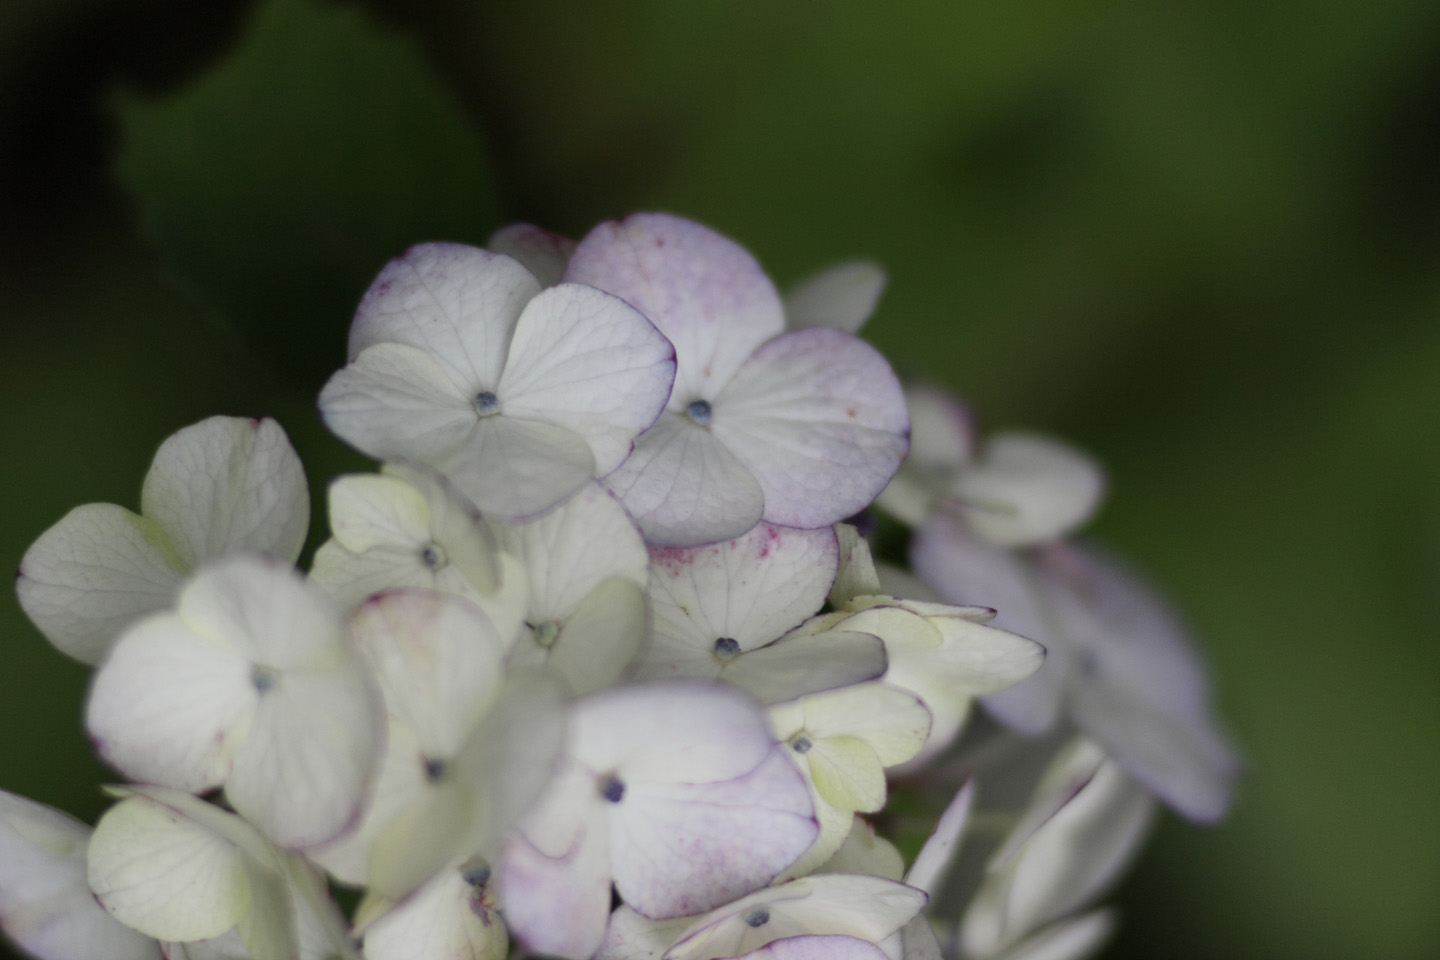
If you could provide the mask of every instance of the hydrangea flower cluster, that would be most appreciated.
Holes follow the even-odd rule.
[[[95,666],[84,722],[102,758],[126,779],[94,830],[58,811],[0,792],[0,924],[21,948],[41,960],[331,960],[497,960],[508,955],[613,960],[894,960],[1074,958],[1096,950],[1114,921],[1093,903],[1130,860],[1159,801],[1200,822],[1223,815],[1237,764],[1210,716],[1204,673],[1164,602],[1114,559],[1069,537],[1098,504],[1103,482],[1087,457],[1039,435],[998,434],[977,445],[966,408],[929,387],[904,390],[884,359],[855,335],[878,301],[884,274],[861,262],[822,272],[783,298],[747,251],[707,228],[670,215],[644,214],[599,226],[577,244],[527,225],[500,230],[487,248],[420,244],[385,266],[359,305],[346,363],[320,393],[320,414],[339,437],[383,463],[375,473],[338,477],[328,489],[330,532],[306,574],[296,569],[310,515],[304,469],[275,422],[216,417],[183,429],[160,447],[136,513],[105,503],[74,509],[25,554],[16,586],[24,610],[60,652]],[[876,561],[863,534],[873,505],[914,529],[911,572]],[[885,834],[891,792],[936,818],[909,864]],[[355,890],[347,916],[331,894]]]

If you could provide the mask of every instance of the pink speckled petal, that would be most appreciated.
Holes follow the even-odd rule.
[[[581,241],[566,270],[565,280],[594,285],[629,302],[653,323],[675,344],[678,368],[670,409],[681,412],[692,400],[713,398],[759,345],[784,330],[783,307],[777,291],[752,256],[736,243],[706,227],[672,215],[652,213],[600,224]]]
[[[798,530],[762,522],[740,538],[700,547],[651,547],[651,595],[657,632],[685,640],[710,654],[718,637],[732,638],[744,652],[774,640],[820,609],[833,582],[838,565],[838,547],[834,529]]]
[[[908,418],[900,386],[888,364],[872,347],[841,331],[817,328],[782,335],[757,350],[714,403],[711,430],[755,476],[765,494],[764,519],[801,528],[825,527],[866,507],[893,477],[907,449]]]

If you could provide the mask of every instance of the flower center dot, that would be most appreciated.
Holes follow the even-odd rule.
[[[686,414],[697,424],[703,426],[710,424],[712,414],[712,406],[707,400],[698,399],[691,402],[686,409]]]
[[[762,907],[757,907],[745,915],[744,919],[747,924],[753,928],[758,928],[769,922],[770,916],[768,910]]]
[[[489,416],[498,412],[499,402],[495,393],[490,391],[483,391],[474,396],[474,406],[480,416]]]
[[[424,772],[427,781],[431,783],[438,783],[445,775],[448,769],[448,765],[444,759],[433,759],[427,758],[424,762]]]
[[[727,637],[721,637],[716,640],[714,646],[714,652],[717,658],[726,661],[733,659],[740,654],[740,647],[735,639]]]
[[[436,543],[429,543],[420,552],[420,560],[430,571],[438,571],[447,565],[448,559],[442,547]]]
[[[251,677],[251,684],[258,693],[263,694],[267,692],[275,686],[279,678],[277,672],[270,668],[257,664],[252,666]]]
[[[488,883],[492,875],[491,866],[482,859],[477,857],[467,861],[460,867],[461,877],[466,884],[472,887],[483,887]]]
[[[552,647],[557,640],[560,632],[560,625],[553,621],[548,621],[532,626],[537,644],[546,649]]]
[[[807,737],[803,735],[799,735],[792,740],[790,745],[795,752],[802,754],[807,753],[813,746],[812,741]]]
[[[622,800],[625,792],[625,784],[612,774],[604,778],[601,782],[599,791],[602,797],[609,802],[617,804]]]

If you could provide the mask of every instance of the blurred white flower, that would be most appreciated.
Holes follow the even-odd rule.
[[[254,551],[291,563],[298,557],[309,526],[309,496],[302,465],[281,428],[273,421],[215,416],[183,429],[163,442],[144,481],[139,515],[112,503],[79,506],[44,533],[24,555],[16,584],[18,600],[33,622],[59,650],[85,663],[98,663],[122,630],[143,615],[169,607],[183,578],[204,562],[233,552]]]

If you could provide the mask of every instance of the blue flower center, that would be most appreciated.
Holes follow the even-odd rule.
[[[605,777],[600,783],[600,795],[610,803],[618,804],[623,798],[625,791],[625,784],[612,774]]]
[[[701,426],[706,426],[711,422],[712,412],[711,404],[707,401],[702,399],[698,399],[691,402],[686,409],[686,413],[692,421]]]
[[[498,412],[499,406],[498,398],[494,392],[488,391],[482,391],[475,396],[474,401],[475,408],[479,415],[483,417],[492,415]]]
[[[758,928],[769,922],[770,916],[768,910],[763,907],[757,907],[745,915],[744,919],[747,924],[753,928]]]
[[[737,641],[729,637],[721,637],[716,640],[714,646],[715,656],[724,661],[728,661],[739,655],[741,651]]]

